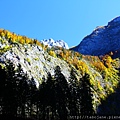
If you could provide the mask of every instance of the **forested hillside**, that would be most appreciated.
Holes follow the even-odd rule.
[[[16,34],[7,30],[1,29],[0,32],[0,111],[1,119],[4,118],[5,119],[8,117],[14,119],[24,119],[47,120],[65,120],[76,119],[77,116],[79,120],[82,116],[107,115],[119,115],[119,105],[120,107],[119,98],[120,62],[120,60],[117,56],[117,52],[111,52],[101,56],[84,55],[69,49],[65,49],[61,47],[53,47],[49,48],[48,46],[43,44],[39,42],[39,40],[29,38],[25,36],[19,35]]]

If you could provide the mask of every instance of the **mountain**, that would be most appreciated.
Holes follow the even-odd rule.
[[[80,44],[73,48],[70,49],[80,52],[81,54],[88,55],[104,55],[111,52],[116,52],[114,51],[120,52],[120,33],[119,35],[120,31],[120,16],[119,16],[115,18],[109,22],[108,23],[106,26],[100,26],[96,27],[94,31],[89,35],[86,36],[80,43]]]
[[[29,38],[26,36],[17,35],[16,33],[8,31],[9,30],[0,29],[0,120],[2,116],[28,118],[33,118],[36,120],[42,119],[63,120],[78,119],[82,116],[99,115],[107,115],[112,113],[116,114],[120,114],[119,108],[120,104],[119,102],[120,94],[119,96],[120,70],[120,58],[118,57],[113,58],[114,52],[111,54],[107,54],[103,55],[105,53],[114,50],[118,50],[119,46],[117,47],[111,46],[107,48],[105,45],[110,42],[105,42],[99,35],[104,36],[111,32],[111,38],[112,36],[115,45],[119,44],[116,31],[118,30],[119,17],[112,20],[109,24],[109,30],[108,26],[101,28],[97,28],[98,31],[98,38],[96,34],[97,32],[95,29],[93,36],[104,42],[98,46],[94,48],[95,44],[93,41],[93,48],[92,46],[92,42],[90,42],[90,47],[86,46],[85,41],[87,42],[88,38],[92,35],[90,35],[83,40],[85,50],[89,50],[86,48],[90,48],[92,49],[86,52],[91,52],[92,55],[85,55],[63,47],[50,47],[45,44],[50,42],[50,46],[60,43],[65,43],[62,41],[55,42],[52,39],[48,40],[43,44],[38,40]],[[93,52],[97,55],[103,54],[102,56],[92,56],[93,49],[99,48],[101,46],[102,51]],[[97,39],[93,39],[97,44],[100,43]],[[108,29],[110,32],[106,33]],[[103,49],[107,51],[102,52]],[[113,28],[113,33],[111,31]],[[109,40],[108,38],[105,39]],[[91,41],[91,39],[88,40]]]
[[[45,45],[48,45],[48,47],[52,47],[56,46],[66,48],[64,49],[69,49],[68,44],[67,46],[67,42],[66,44],[63,40],[59,40],[55,41],[51,38],[51,39],[40,40],[42,41],[39,41]]]

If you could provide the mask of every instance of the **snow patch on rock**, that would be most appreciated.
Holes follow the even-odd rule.
[[[48,47],[59,46],[57,47],[62,47],[66,49],[69,49],[68,44],[67,46],[67,42],[66,44],[63,40],[56,40],[56,41],[51,38],[50,39],[46,39],[39,41],[45,45],[48,45]]]

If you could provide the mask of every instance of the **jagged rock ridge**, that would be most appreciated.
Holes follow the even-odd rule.
[[[71,48],[71,49],[79,52],[86,55],[103,55],[108,53],[112,51],[114,52],[115,51],[120,51],[120,33],[119,35],[120,31],[120,16],[115,18],[109,22],[108,23],[106,26],[100,26],[95,29],[91,34],[87,36],[81,41],[79,45],[73,48]]]
[[[64,49],[69,49],[68,45],[67,44],[67,43],[62,40],[56,40],[56,41],[51,38],[50,39],[46,39],[39,41],[45,45],[48,45],[48,47],[52,47],[56,46],[66,48]]]

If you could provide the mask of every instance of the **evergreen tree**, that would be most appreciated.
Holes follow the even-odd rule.
[[[68,85],[65,77],[61,72],[61,70],[59,66],[56,66],[55,71],[55,89],[56,93],[55,91],[56,103],[56,108],[57,108],[60,120],[66,120],[67,118],[67,112],[68,112],[66,108],[67,104],[67,95]]]
[[[28,88],[27,99],[28,110],[29,116],[32,116],[34,112],[34,115],[36,113],[37,115],[36,111],[37,113],[37,103],[38,97],[37,99],[38,96],[37,95],[38,91],[36,85],[36,84],[33,77],[29,80],[28,84]]]
[[[9,62],[9,64],[6,64],[6,68],[4,68],[4,69],[6,73],[6,77],[5,78],[7,79],[4,79],[4,83],[3,94],[4,92],[3,101],[3,107],[4,105],[2,112],[3,110],[3,114],[16,116],[17,114],[17,93],[16,88],[15,73],[15,68],[13,64],[14,63]]]
[[[39,119],[43,119],[44,120],[45,118],[45,110],[46,98],[47,100],[45,92],[45,88],[46,82],[45,84],[45,79],[43,76],[43,81],[41,85],[39,86],[38,97],[39,103],[38,101],[39,113]]]
[[[4,92],[6,80],[6,73],[5,68],[4,70],[0,64],[0,106],[1,110],[0,108],[0,114],[3,114],[4,104],[4,94],[5,96]]]
[[[75,70],[74,69],[73,67],[71,70],[69,81],[70,81],[70,86],[69,84],[70,89],[69,104],[70,114],[71,116],[75,116],[79,115],[79,105],[80,107],[79,103],[80,95],[77,93],[79,93],[78,90],[78,81],[76,77],[76,73],[77,74]]]
[[[0,65],[0,79],[1,77],[0,84],[0,89],[1,93],[0,91],[1,108],[1,114],[4,114],[4,116],[12,116],[17,117],[17,115],[21,115],[21,116],[25,117],[25,106],[27,99],[28,91],[29,91],[27,83],[28,79],[27,74],[24,74],[22,70],[20,65],[19,64],[18,69],[15,69],[14,64],[9,61],[6,64],[6,68],[5,66],[3,70]]]
[[[80,104],[81,105],[80,108],[81,106],[80,112],[81,110],[81,115],[93,115],[94,114],[93,103],[92,105],[93,98],[92,100],[93,95],[90,86],[91,88],[90,82],[90,78],[88,74],[86,72],[85,74],[80,80],[80,91],[81,95]]]
[[[16,89],[17,93],[17,100],[18,106],[20,110],[21,115],[24,119],[24,117],[29,115],[29,112],[28,114],[29,111],[27,111],[29,108],[28,102],[31,95],[30,93],[31,89],[30,87],[32,86],[29,86],[28,82],[31,81],[28,77],[27,73],[24,73],[22,69],[20,64],[19,63],[17,70],[16,71],[16,75],[15,79],[17,87]]]

